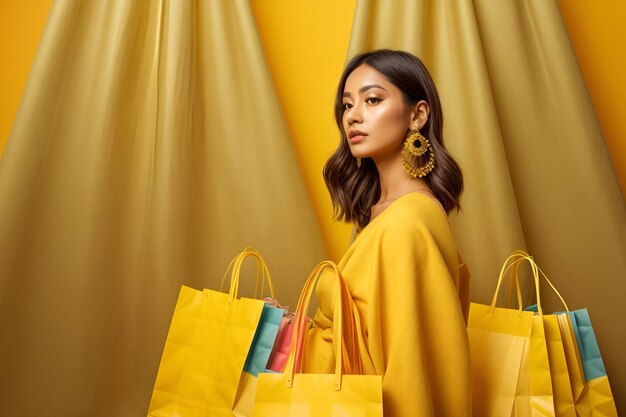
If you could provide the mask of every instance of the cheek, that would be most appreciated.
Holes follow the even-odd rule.
[[[381,109],[382,111],[376,115],[376,122],[377,126],[393,135],[401,133],[404,133],[406,126],[406,116],[403,109],[393,108],[389,108],[387,109]]]
[[[342,128],[344,131],[344,132],[348,130],[349,129],[349,125],[347,121],[347,119],[344,114],[344,116],[342,118]]]

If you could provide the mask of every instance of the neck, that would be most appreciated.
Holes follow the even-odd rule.
[[[418,178],[412,178],[404,169],[402,165],[402,157],[401,153],[397,152],[389,158],[383,158],[373,159],[378,171],[381,194],[378,203],[394,200],[407,193],[420,190],[428,192],[431,192],[430,188],[424,179]]]

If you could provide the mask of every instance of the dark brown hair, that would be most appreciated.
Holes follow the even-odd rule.
[[[337,90],[334,106],[335,119],[341,134],[339,146],[323,167],[323,175],[332,200],[335,218],[356,224],[359,230],[363,229],[369,221],[371,208],[380,197],[380,187],[377,168],[371,158],[363,158],[361,167],[357,168],[356,162],[350,151],[346,135],[342,125],[344,107],[342,98],[347,77],[358,67],[365,64],[380,72],[384,77],[402,91],[404,103],[409,107],[423,100],[429,105],[430,110],[428,119],[421,132],[431,143],[436,161],[435,168],[424,178],[447,213],[454,209],[460,209],[459,199],[463,189],[463,179],[460,167],[445,148],[443,142],[443,116],[439,97],[434,83],[426,67],[417,57],[407,52],[384,49],[380,49],[359,54],[350,60],[343,72]],[[428,160],[419,160],[420,165]]]

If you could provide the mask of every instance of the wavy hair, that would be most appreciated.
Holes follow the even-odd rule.
[[[413,106],[423,99],[430,107],[428,119],[421,132],[431,142],[436,162],[434,169],[424,178],[448,215],[452,209],[460,209],[459,199],[463,189],[463,177],[460,167],[443,145],[443,115],[439,97],[433,80],[424,64],[415,56],[407,52],[385,49],[380,49],[359,54],[351,59],[343,71],[337,90],[334,106],[335,119],[341,134],[339,146],[326,163],[323,169],[323,176],[332,200],[335,219],[354,223],[360,231],[369,223],[371,208],[380,197],[380,186],[377,168],[371,158],[363,158],[361,168],[357,168],[355,159],[351,153],[342,123],[344,108],[342,98],[347,78],[357,67],[366,64],[379,72],[402,92],[403,100],[407,106]],[[427,160],[417,160],[421,164]]]

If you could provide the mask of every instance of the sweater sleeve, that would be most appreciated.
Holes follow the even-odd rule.
[[[471,414],[471,382],[469,349],[463,311],[459,298],[458,283],[458,260],[455,248],[449,248],[446,241],[438,238],[438,233],[421,222],[393,222],[385,227],[373,249],[370,266],[360,272],[370,274],[370,294],[367,309],[369,351],[378,373],[383,374],[383,392],[385,417],[411,416],[467,416]]]

